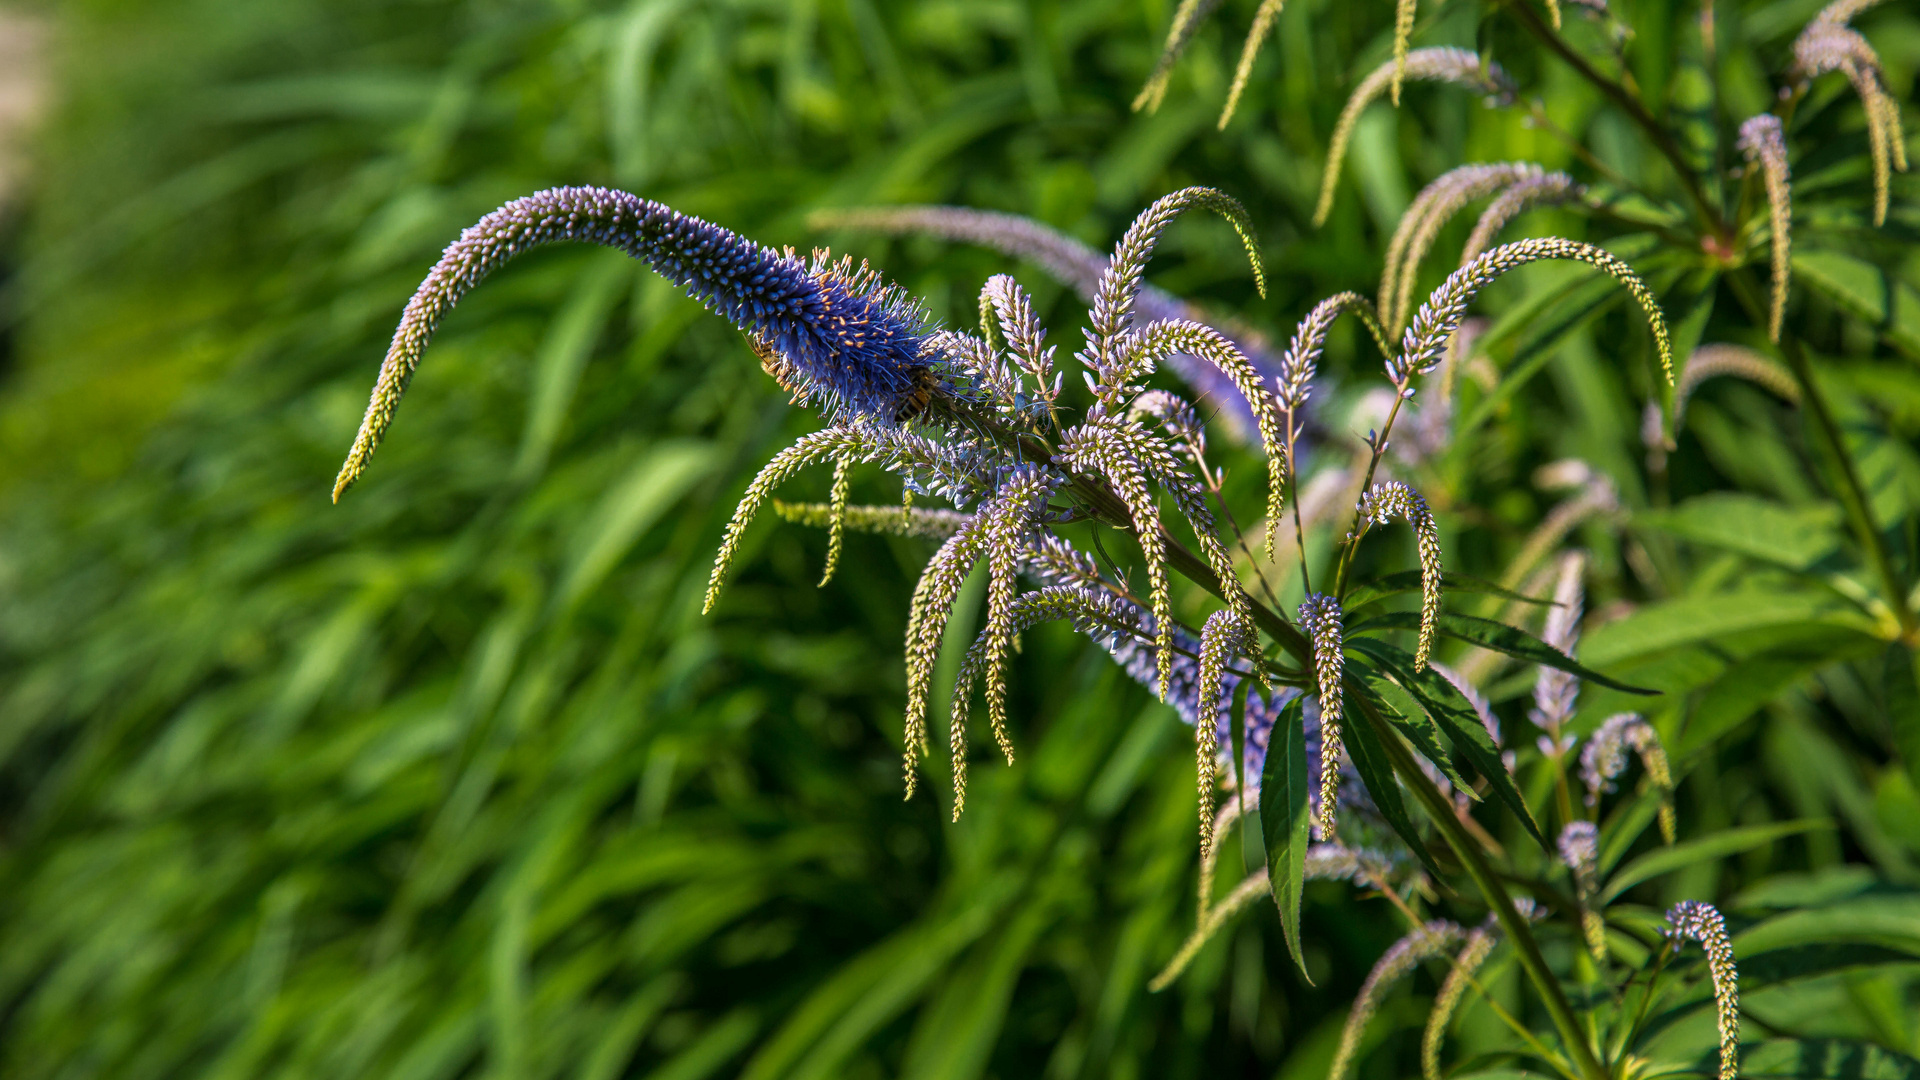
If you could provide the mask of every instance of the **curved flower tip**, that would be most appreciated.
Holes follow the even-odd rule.
[[[1415,531],[1422,576],[1422,613],[1415,665],[1415,671],[1424,670],[1429,662],[1440,609],[1442,584],[1441,553],[1435,520],[1424,498],[1402,481],[1387,481],[1376,485],[1362,496],[1358,508],[1359,516],[1373,524],[1384,525],[1396,517],[1404,518]]]
[[[469,227],[446,250],[410,300],[393,337],[359,431],[333,487],[334,501],[360,476],[381,439],[435,329],[460,298],[501,265],[525,250],[560,241],[585,241],[619,249],[644,262],[753,338],[766,366],[798,398],[843,413],[887,419],[927,364],[923,356],[928,321],[920,309],[866,268],[816,258],[811,266],[718,226],[626,192],[590,187],[554,188],[510,202]]]
[[[1413,971],[1421,961],[1447,952],[1462,944],[1466,934],[1462,927],[1448,920],[1433,920],[1415,929],[1390,947],[1373,968],[1364,982],[1347,1017],[1333,1061],[1328,1071],[1328,1080],[1346,1080],[1354,1064],[1364,1030],[1376,1013],[1387,991]]]
[[[1741,125],[1738,144],[1748,161],[1759,166],[1768,198],[1772,264],[1772,290],[1769,317],[1769,336],[1774,342],[1779,340],[1790,277],[1791,177],[1781,118],[1770,113],[1763,113],[1747,120]]]
[[[1364,109],[1394,84],[1406,79],[1449,82],[1482,91],[1497,103],[1511,103],[1516,92],[1514,83],[1500,66],[1471,51],[1450,46],[1410,50],[1379,66],[1364,79],[1343,108],[1332,139],[1313,220],[1316,227],[1324,224],[1331,210],[1337,180],[1353,131]]]
[[[1738,1037],[1739,1025],[1738,978],[1733,951],[1721,914],[1712,904],[1698,901],[1682,901],[1668,911],[1669,936],[1678,941],[1690,940],[1699,943],[1706,952],[1716,1003],[1719,1040],[1721,1080],[1734,1080],[1738,1073]]]

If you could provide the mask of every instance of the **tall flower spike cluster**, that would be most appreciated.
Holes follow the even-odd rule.
[[[816,212],[809,220],[815,228],[841,228],[890,234],[919,234],[983,245],[1013,257],[1032,261],[1091,303],[1096,289],[1109,264],[1107,256],[1073,238],[1030,219],[1011,214],[945,206],[902,206],[861,208]],[[1240,350],[1259,373],[1271,376],[1279,370],[1278,360],[1260,332],[1234,321],[1214,318],[1200,308],[1151,285],[1142,285],[1136,298],[1137,316],[1145,321],[1182,320],[1213,328]],[[1206,361],[1175,351],[1166,357],[1167,365],[1212,409],[1218,409],[1234,436],[1248,442],[1256,433],[1253,409],[1230,378]]]
[[[1404,331],[1400,355],[1388,362],[1388,376],[1398,386],[1404,387],[1414,374],[1425,374],[1440,360],[1469,303],[1477,293],[1509,270],[1537,261],[1555,259],[1584,261],[1607,273],[1625,286],[1646,315],[1664,372],[1670,383],[1673,377],[1671,340],[1665,318],[1652,294],[1630,266],[1603,249],[1584,243],[1556,238],[1521,240],[1493,249],[1450,275],[1422,306]]]
[[[1468,933],[1464,944],[1453,959],[1452,966],[1434,999],[1422,1038],[1422,1069],[1424,1080],[1441,1080],[1440,1052],[1448,1026],[1474,980],[1475,976],[1498,942],[1499,934],[1495,920],[1490,916],[1485,923]]]
[[[1630,748],[1639,755],[1651,784],[1661,795],[1659,821],[1664,840],[1671,845],[1676,839],[1676,825],[1671,798],[1673,787],[1670,765],[1655,729],[1638,713],[1621,713],[1610,717],[1593,735],[1582,750],[1581,761],[1582,780],[1587,790],[1586,802],[1589,807],[1597,806],[1601,794],[1614,791],[1614,781],[1626,768],[1626,751]]]
[[[1774,114],[1764,113],[1750,118],[1741,125],[1738,144],[1747,161],[1760,169],[1769,205],[1772,264],[1772,289],[1769,319],[1769,335],[1771,340],[1778,342],[1785,308],[1790,271],[1791,196],[1789,163],[1781,119]]]
[[[1323,225],[1331,210],[1338,178],[1355,127],[1363,111],[1393,84],[1403,79],[1446,82],[1478,90],[1487,95],[1491,104],[1510,105],[1517,92],[1511,79],[1498,64],[1484,60],[1472,51],[1450,47],[1416,49],[1377,68],[1364,79],[1347,102],[1335,128],[1313,220],[1315,226]]]
[[[1706,953],[1715,996],[1720,1046],[1720,1080],[1733,1080],[1738,1074],[1738,1043],[1739,1025],[1738,978],[1733,951],[1721,914],[1713,905],[1698,901],[1683,901],[1673,906],[1667,914],[1669,936],[1676,941],[1694,941],[1701,945]]]
[[[1586,941],[1595,959],[1604,961],[1607,951],[1604,922],[1593,906],[1598,887],[1599,832],[1595,823],[1584,820],[1576,820],[1566,825],[1557,839],[1557,848],[1561,861],[1572,873]]]
[[[1884,225],[1887,210],[1891,168],[1906,172],[1908,165],[1899,105],[1887,87],[1880,59],[1866,39],[1848,25],[1851,19],[1880,1],[1836,0],[1810,22],[1794,42],[1795,67],[1804,84],[1821,75],[1838,71],[1845,75],[1860,98],[1866,117],[1874,174],[1874,225]]]
[[[1390,334],[1403,330],[1411,305],[1419,265],[1450,218],[1468,203],[1501,191],[1519,182],[1540,177],[1544,171],[1536,164],[1520,162],[1463,165],[1450,170],[1424,187],[1401,217],[1387,249],[1377,307]]]
[[[1440,611],[1442,585],[1441,552],[1435,520],[1424,498],[1403,482],[1395,480],[1378,484],[1362,496],[1358,507],[1359,517],[1376,525],[1387,525],[1395,516],[1405,519],[1415,532],[1422,577],[1422,611],[1415,663],[1415,671],[1425,670],[1429,660]]]
[[[590,187],[552,188],[508,203],[467,229],[449,246],[408,303],[384,361],[365,416],[333,489],[335,501],[359,477],[383,436],[437,326],[462,296],[508,260],[531,248],[563,241],[582,241],[617,248],[642,261],[763,344],[778,361],[784,383],[802,400],[840,417],[890,418],[896,398],[930,360],[922,354],[928,320],[919,306],[872,274],[816,259],[812,266],[720,227],[625,192]]]
[[[1341,752],[1342,682],[1344,671],[1344,637],[1343,614],[1339,600],[1327,594],[1311,594],[1303,601],[1298,610],[1300,624],[1309,636],[1313,648],[1314,666],[1320,709],[1319,797],[1315,825],[1322,839],[1333,840],[1335,833],[1335,810],[1339,780],[1339,761]]]
[[[1388,990],[1413,971],[1421,961],[1444,954],[1460,945],[1466,934],[1458,924],[1445,920],[1433,920],[1415,929],[1390,947],[1372,969],[1359,991],[1346,1020],[1336,1052],[1327,1074],[1329,1080],[1346,1080],[1354,1064],[1361,1037]]]

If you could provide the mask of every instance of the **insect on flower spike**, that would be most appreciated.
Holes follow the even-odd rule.
[[[1791,175],[1781,119],[1770,113],[1763,113],[1747,120],[1741,125],[1738,144],[1748,162],[1759,167],[1768,199],[1772,262],[1772,291],[1768,325],[1770,340],[1779,341],[1790,279]]]
[[[1363,80],[1345,105],[1333,134],[1313,220],[1316,227],[1324,224],[1332,206],[1337,182],[1347,149],[1360,116],[1368,106],[1386,91],[1398,72],[1403,79],[1446,82],[1480,90],[1498,104],[1511,104],[1515,93],[1514,83],[1497,63],[1485,62],[1474,52],[1452,47],[1414,49],[1405,55],[1404,64],[1391,60],[1375,69]]]
[[[1701,944],[1707,955],[1710,975],[1715,995],[1720,1051],[1720,1080],[1733,1080],[1738,1074],[1738,1046],[1739,1024],[1738,977],[1733,951],[1721,914],[1713,905],[1698,901],[1682,901],[1667,912],[1670,937],[1677,941],[1690,940]]]
[[[1494,249],[1453,273],[1430,295],[1402,335],[1401,355],[1388,363],[1387,374],[1396,385],[1404,385],[1414,375],[1427,373],[1440,359],[1467,306],[1477,293],[1509,270],[1537,261],[1556,259],[1584,261],[1611,275],[1625,287],[1644,311],[1655,340],[1663,371],[1670,384],[1673,378],[1672,347],[1666,320],[1651,292],[1630,266],[1604,249],[1584,243],[1556,238],[1520,240]]]
[[[334,486],[334,501],[360,476],[387,429],[435,329],[460,298],[513,256],[535,247],[563,241],[584,241],[617,248],[644,262],[777,354],[795,382],[788,389],[834,414],[879,417],[910,383],[908,372],[920,364],[927,319],[919,307],[873,277],[853,282],[772,250],[725,229],[637,196],[605,188],[554,188],[510,202],[465,230],[446,250],[409,301],[384,360],[364,418]]]

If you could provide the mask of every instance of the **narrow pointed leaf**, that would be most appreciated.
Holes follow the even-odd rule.
[[[1345,611],[1351,612],[1389,596],[1420,591],[1422,587],[1422,572],[1416,569],[1388,575],[1353,588],[1344,601]],[[1550,599],[1529,596],[1475,576],[1447,571],[1442,577],[1443,591],[1447,594],[1458,592],[1492,595],[1512,601],[1545,606],[1553,605]]]
[[[1629,862],[1609,880],[1601,895],[1601,902],[1606,903],[1643,881],[1699,863],[1754,849],[1785,837],[1819,828],[1832,828],[1832,823],[1825,819],[1802,819],[1726,830],[1700,839],[1653,851]]]
[[[1375,806],[1389,825],[1416,855],[1428,873],[1437,878],[1445,878],[1434,861],[1408,812],[1386,750],[1379,740],[1384,737],[1397,737],[1378,712],[1375,700],[1363,693],[1350,694],[1350,701],[1362,707],[1352,712],[1344,734],[1345,746]],[[1355,669],[1364,665],[1354,664],[1349,667],[1348,690],[1361,686]]]
[[[1284,939],[1289,953],[1310,986],[1312,982],[1304,963],[1299,926],[1313,787],[1307,764],[1304,735],[1303,698],[1297,697],[1280,713],[1265,760],[1260,787],[1260,815],[1272,896],[1279,909]]]
[[[1530,662],[1566,671],[1596,684],[1629,693],[1650,696],[1659,695],[1658,691],[1625,683],[1591,670],[1525,631],[1489,619],[1457,614],[1441,614],[1438,625],[1440,633]],[[1413,612],[1393,612],[1372,617],[1349,629],[1349,637],[1377,630],[1419,630],[1419,615]]]
[[[1363,652],[1377,661],[1416,698],[1454,746],[1488,782],[1497,797],[1515,813],[1544,850],[1552,850],[1505,765],[1500,749],[1466,698],[1452,683],[1431,668],[1415,673],[1412,656],[1394,645],[1377,639],[1355,639],[1348,642],[1350,648]]]
[[[1429,761],[1458,789],[1477,799],[1453,762],[1448,746],[1423,704],[1405,688],[1381,671],[1367,670],[1362,676],[1368,691],[1374,695],[1384,717]],[[1372,655],[1371,649],[1360,648],[1362,652]]]

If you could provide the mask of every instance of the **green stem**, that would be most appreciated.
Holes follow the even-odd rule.
[[[1361,705],[1361,713],[1372,727],[1402,780],[1420,802],[1454,851],[1513,943],[1522,968],[1534,984],[1577,1069],[1586,1080],[1607,1080],[1608,1072],[1598,1061],[1567,998],[1547,963],[1526,919],[1520,914],[1482,851],[1455,817],[1454,807],[1418,766],[1396,732],[1379,715],[1365,695],[1354,693],[1347,699]]]
[[[1908,602],[1908,589],[1894,564],[1882,534],[1873,521],[1870,503],[1854,462],[1846,450],[1841,431],[1829,405],[1814,379],[1811,366],[1797,337],[1783,330],[1779,346],[1801,389],[1802,400],[1821,437],[1822,446],[1831,457],[1839,480],[1836,492],[1860,543],[1865,549],[1886,594],[1889,605],[1900,628],[1903,642],[1911,647],[1920,643],[1920,622]],[[1729,284],[1756,324],[1765,324],[1764,308],[1745,270],[1726,276]]]
[[[1679,146],[1665,126],[1650,114],[1637,95],[1630,92],[1617,81],[1602,74],[1543,22],[1526,2],[1507,5],[1525,28],[1560,58],[1623,110],[1645,132],[1673,169],[1683,188],[1709,230],[1724,243],[1731,243],[1731,230],[1709,200]]]
[[[1380,432],[1375,439],[1368,467],[1361,489],[1361,504],[1356,505],[1353,524],[1350,530],[1351,539],[1346,545],[1339,562],[1333,594],[1337,599],[1344,600],[1352,556],[1365,530],[1365,524],[1360,515],[1360,508],[1372,487],[1379,463],[1387,447],[1392,428],[1402,405],[1406,399],[1406,383],[1396,383],[1394,402]]]

